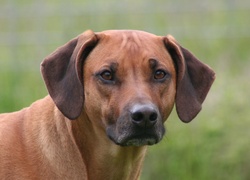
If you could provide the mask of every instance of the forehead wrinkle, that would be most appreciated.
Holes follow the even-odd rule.
[[[128,40],[125,34],[123,32],[122,37],[122,42],[120,48],[120,50],[124,48],[126,45]]]
[[[137,33],[135,32],[126,32],[128,33],[124,33],[120,34],[122,35],[121,39],[122,37],[120,48],[120,50],[124,50],[125,49],[131,53],[133,53],[138,52],[138,51],[140,48],[141,41],[140,40]]]
[[[137,45],[141,44],[141,41],[137,33],[133,32],[132,34],[134,41]]]

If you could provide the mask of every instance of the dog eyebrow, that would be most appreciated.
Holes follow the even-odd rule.
[[[96,76],[101,75],[99,74],[105,70],[109,70],[113,72],[111,73],[115,73],[117,71],[119,63],[113,61],[108,64],[103,65],[99,71],[95,72],[91,75]]]
[[[114,72],[116,72],[118,68],[119,64],[116,62],[111,62],[110,65],[110,69]]]
[[[151,69],[155,69],[158,65],[158,63],[159,65],[158,60],[151,58],[149,60],[149,65]]]

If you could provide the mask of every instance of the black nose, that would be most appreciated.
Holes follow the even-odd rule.
[[[157,107],[151,104],[144,104],[146,105],[141,104],[137,104],[133,106],[130,111],[131,119],[133,123],[141,127],[152,127],[157,121],[159,116],[159,112]]]

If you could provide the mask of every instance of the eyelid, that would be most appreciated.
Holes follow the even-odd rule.
[[[105,68],[96,73],[97,76],[100,76],[106,72],[110,72],[113,76],[114,72],[108,68]]]
[[[108,70],[105,70],[99,74],[102,79],[108,81],[112,81],[114,77],[112,72]]]
[[[154,81],[159,82],[164,82],[168,79],[171,78],[171,75],[168,70],[161,68],[159,68],[154,71],[153,72],[153,77]],[[155,78],[155,73],[159,71],[161,71],[165,74],[164,77],[159,79]]]
[[[115,72],[111,70],[112,69],[106,67],[106,68],[101,69],[100,71],[95,74],[95,75],[99,81],[105,84],[115,84],[115,80],[116,82],[115,77]],[[103,78],[102,75],[106,72],[110,72],[112,77],[110,80]]]

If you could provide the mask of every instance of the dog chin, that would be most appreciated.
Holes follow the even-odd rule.
[[[158,138],[153,136],[143,137],[138,136],[138,137],[123,138],[119,138],[115,140],[112,138],[110,138],[112,141],[118,145],[123,146],[135,146],[139,147],[137,146],[153,145],[158,143],[161,139],[162,138],[158,139]]]
[[[154,138],[146,138],[142,139],[138,138],[134,138],[136,139],[131,139],[119,145],[124,146],[140,146],[149,145],[153,145],[157,143],[157,140]]]

